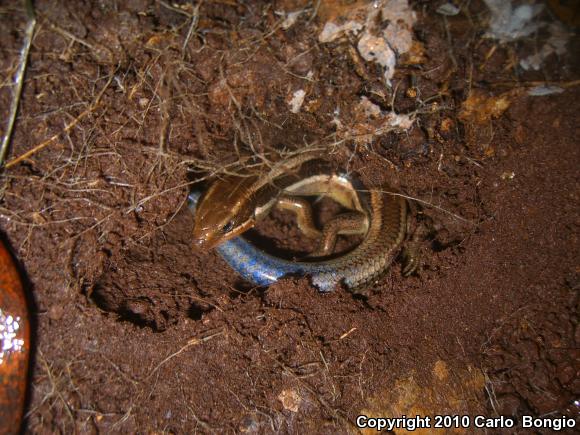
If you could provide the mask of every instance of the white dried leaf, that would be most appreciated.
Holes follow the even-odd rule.
[[[353,21],[349,21],[342,25],[339,26],[331,22],[327,22],[319,36],[319,41],[322,43],[326,43],[334,41],[348,32],[356,34],[363,28],[363,25],[357,22]]]
[[[533,20],[543,9],[543,5],[526,4],[513,8],[512,1],[500,0],[484,0],[491,13],[491,18],[488,31],[487,36],[504,42],[513,41],[523,37],[528,36],[545,24]]]
[[[303,89],[301,89],[294,92],[292,97],[288,103],[290,107],[290,111],[295,114],[299,112],[302,105],[304,101],[306,93]]]
[[[560,87],[556,86],[537,86],[528,90],[528,95],[533,96],[544,96],[562,93],[564,92],[564,89]]]
[[[459,14],[460,10],[458,7],[451,3],[446,3],[441,5],[437,8],[436,12],[442,15],[449,16],[455,16]]]
[[[301,15],[306,11],[304,10],[297,10],[299,11],[290,12],[285,14],[285,18],[281,25],[282,29],[286,30],[293,26],[296,22],[300,15]]]

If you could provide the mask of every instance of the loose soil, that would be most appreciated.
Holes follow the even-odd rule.
[[[3,235],[21,265],[26,281],[34,330],[33,355],[26,432],[162,432],[335,433],[356,432],[354,421],[359,414],[382,416],[451,414],[578,417],[580,392],[579,260],[579,98],[578,37],[570,39],[567,58],[551,58],[540,72],[525,72],[517,67],[517,58],[538,48],[546,34],[503,46],[483,37],[489,12],[480,2],[471,2],[458,16],[445,18],[434,12],[439,2],[413,2],[419,18],[414,33],[422,48],[420,59],[400,59],[391,89],[385,86],[381,68],[358,57],[354,38],[321,45],[317,38],[323,24],[350,2],[320,2],[316,15],[311,7],[286,31],[279,13],[311,5],[301,0],[240,2],[213,0],[194,7],[190,3],[135,0],[126,2],[36,2],[37,23],[8,162],[56,134],[44,149],[4,171],[0,218]],[[241,281],[216,253],[197,250],[191,241],[192,218],[185,203],[188,190],[201,179],[258,165],[269,158],[302,149],[306,143],[329,147],[328,162],[372,185],[388,184],[421,201],[416,218],[429,229],[418,274],[403,279],[398,261],[384,278],[360,295],[340,289],[324,296],[310,286],[308,279],[284,279],[265,290]],[[17,66],[26,20],[20,1],[0,5],[1,117],[4,130],[12,95],[10,81]],[[302,237],[290,215],[276,211],[253,234],[278,252],[309,252],[315,243]],[[383,110],[417,116],[412,129],[374,134],[372,122],[359,112],[363,95]],[[510,102],[507,110],[477,122],[461,111],[465,100],[476,93],[486,100],[503,96]],[[560,84],[565,92],[541,98],[526,95],[531,84],[547,82]],[[299,113],[290,113],[288,103],[297,89],[304,89],[307,97]]]

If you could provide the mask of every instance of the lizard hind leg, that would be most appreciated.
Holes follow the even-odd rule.
[[[416,219],[407,219],[407,233],[409,237],[405,247],[402,249],[402,274],[406,277],[416,273],[421,263],[421,252],[427,239],[428,230],[424,222],[418,222],[417,217],[419,214],[418,205],[413,201],[408,201],[408,205],[411,211],[410,215]]]
[[[412,242],[410,242],[404,249],[402,253],[403,265],[402,271],[402,275],[406,277],[414,274],[417,270],[420,264],[421,254],[419,245]]]

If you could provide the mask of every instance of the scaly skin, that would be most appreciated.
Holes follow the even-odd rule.
[[[375,189],[369,191],[366,210],[369,218],[368,229],[362,242],[353,250],[337,258],[318,261],[291,261],[278,258],[264,252],[240,237],[231,238],[219,245],[217,250],[227,263],[244,278],[257,285],[270,285],[285,275],[309,275],[313,285],[323,292],[333,291],[340,283],[352,290],[363,288],[371,284],[387,271],[406,236],[407,226],[408,205],[403,197]],[[191,212],[195,214],[200,194],[193,191],[189,196]]]
[[[363,211],[357,194],[350,182],[343,177],[323,175],[305,177],[302,170],[309,175],[305,164],[323,157],[325,152],[318,150],[308,150],[276,163],[262,174],[230,175],[218,178],[202,196],[194,218],[193,241],[200,248],[209,250],[253,227],[270,212],[273,206],[290,210],[297,214],[298,222],[306,236],[318,235],[319,231],[312,225],[308,210],[301,211],[298,196],[328,196],[346,208]],[[294,196],[286,203],[283,197],[287,194]],[[305,178],[309,179],[307,183],[303,183]]]

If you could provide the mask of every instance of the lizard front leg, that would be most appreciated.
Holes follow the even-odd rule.
[[[297,221],[297,225],[304,235],[310,238],[319,238],[322,233],[314,224],[311,204],[304,198],[293,196],[284,196],[279,197],[276,206],[278,209],[290,211],[295,214]]]
[[[365,234],[368,229],[368,218],[364,213],[353,211],[340,214],[336,216],[326,223],[322,231],[317,228],[314,223],[313,218],[312,206],[306,199],[295,196],[281,196],[276,203],[276,207],[282,210],[286,210],[295,214],[299,228],[308,238],[320,238],[317,249],[308,257],[320,257],[332,254],[336,245],[338,235],[354,235]]]
[[[320,240],[317,248],[309,257],[319,257],[331,255],[335,248],[338,235],[356,235],[365,234],[368,230],[368,217],[363,213],[354,211],[352,212],[346,212],[338,215],[325,224],[322,232],[322,236]]]

